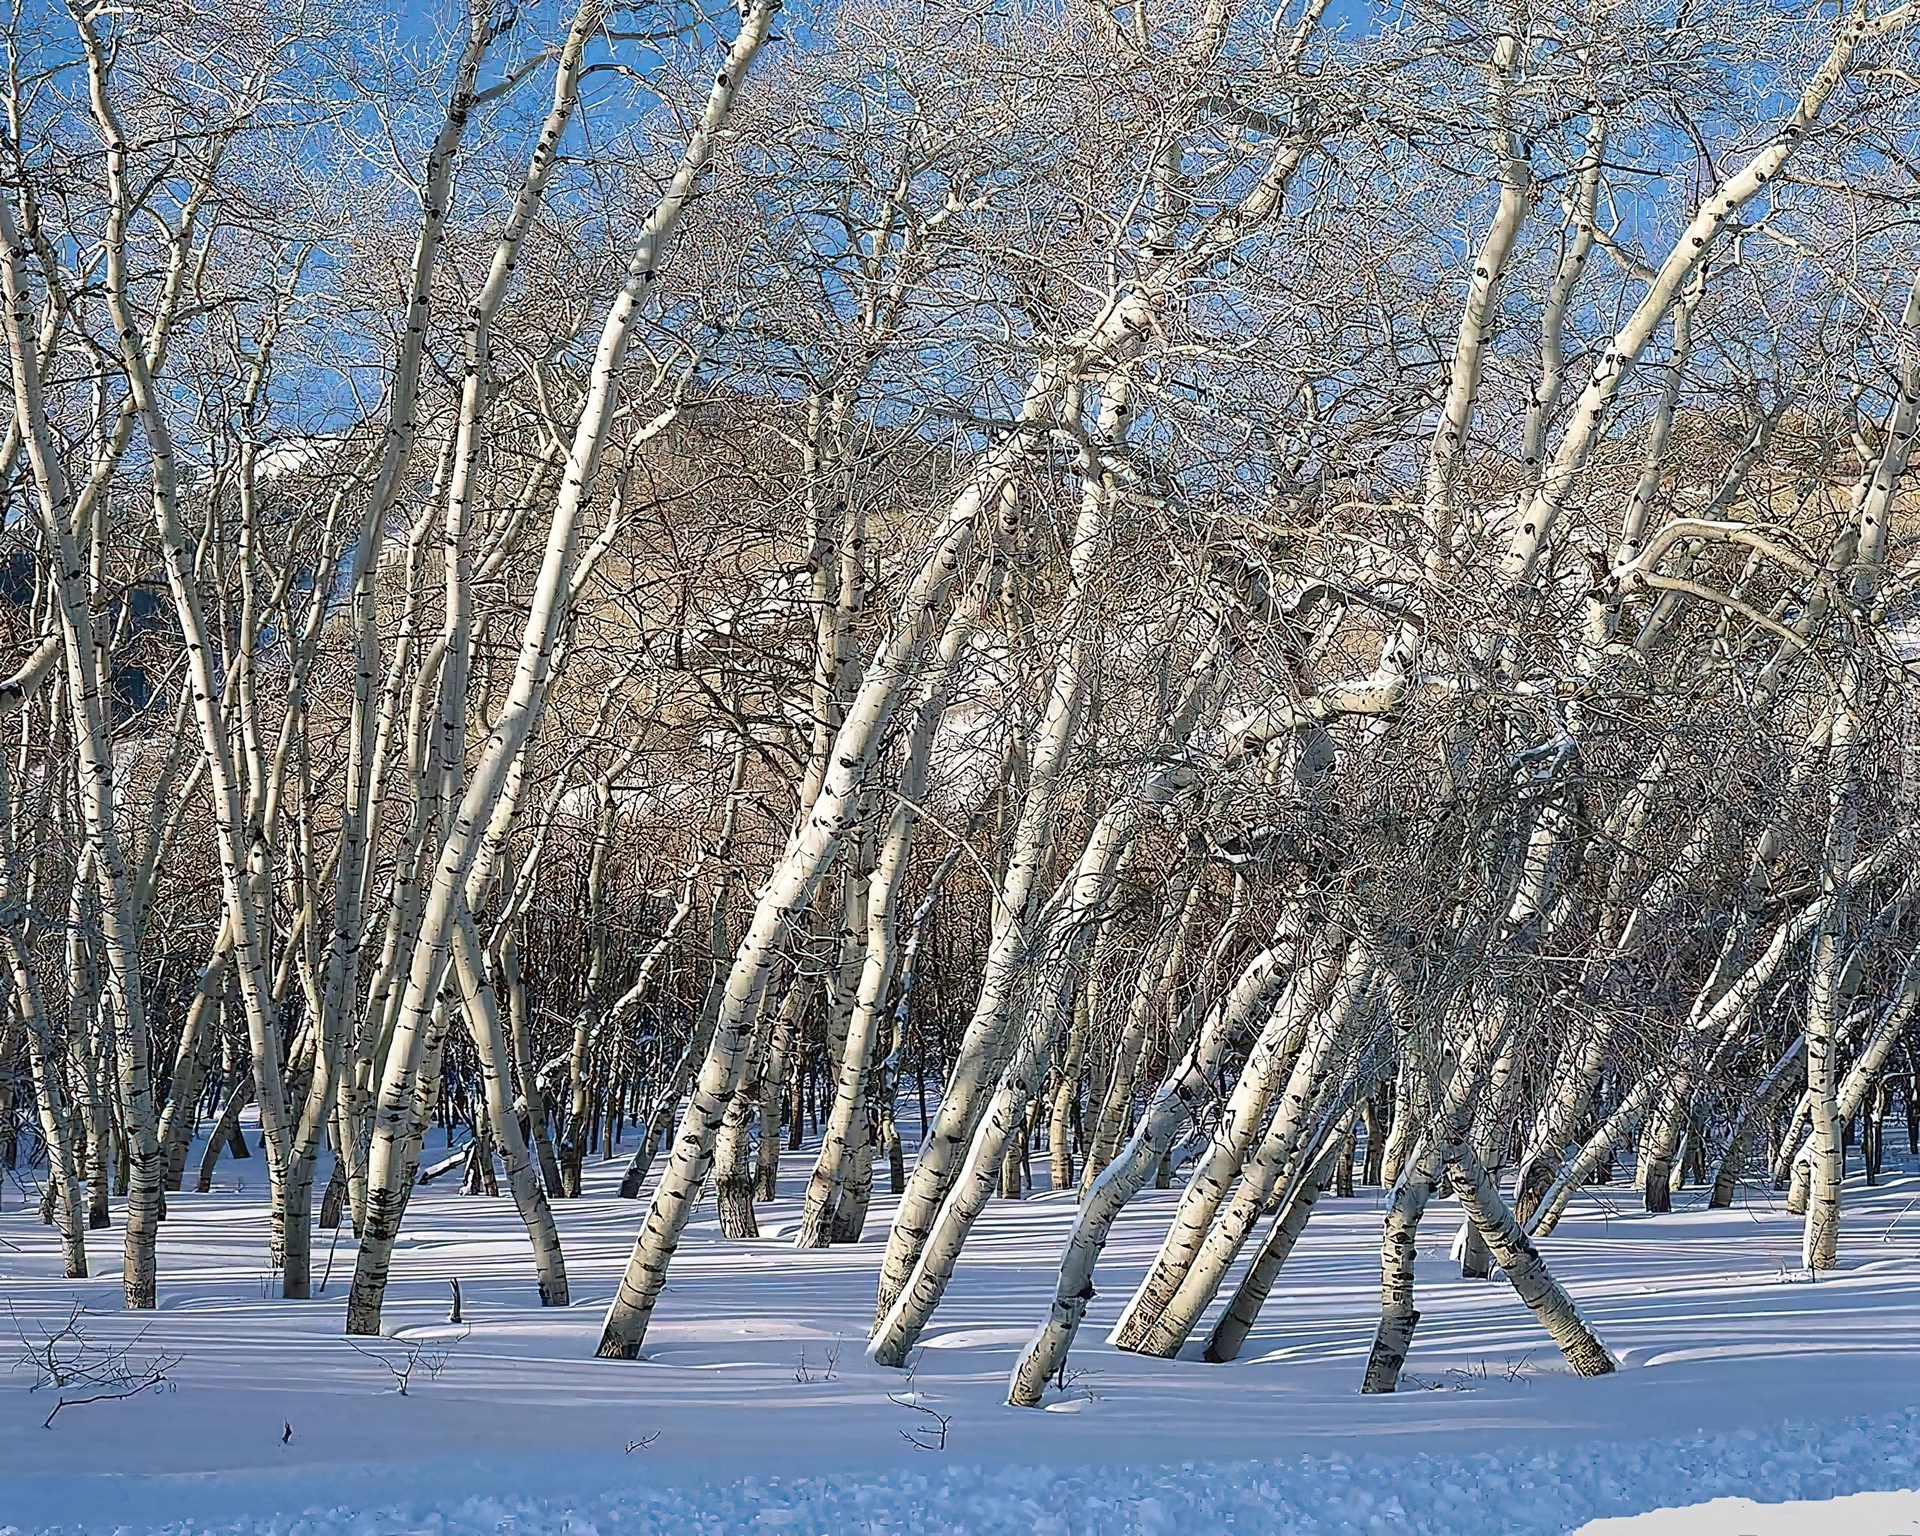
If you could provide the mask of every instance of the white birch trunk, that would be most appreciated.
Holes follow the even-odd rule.
[[[1089,587],[1104,541],[1107,506],[1103,496],[1084,496],[1071,550],[1069,583],[1057,625],[1063,640],[1029,764],[1028,780],[994,907],[992,937],[972,1015],[965,1029],[929,1135],[923,1140],[891,1227],[876,1298],[876,1325],[885,1318],[910,1276],[962,1158],[973,1137],[997,1062],[1005,1058],[1014,987],[1025,963],[1036,892],[1052,856],[1056,783],[1080,721],[1085,692]]]
[[[55,590],[65,650],[77,778],[87,839],[87,859],[99,889],[101,940],[107,961],[108,999],[121,1025],[117,1031],[116,1080],[130,1152],[131,1174],[124,1226],[124,1295],[129,1310],[149,1310],[157,1305],[154,1247],[162,1190],[132,885],[119,837],[110,724],[83,561],[73,537],[73,509],[58,446],[46,417],[23,243],[14,219],[11,195],[0,195],[0,280],[5,283],[7,343],[13,372],[14,408],[33,473],[43,532],[53,556]]]
[[[406,1193],[408,1107],[428,1058],[429,1020],[445,971],[450,934],[482,831],[489,822],[541,709],[551,677],[553,655],[569,603],[579,524],[617,403],[618,378],[632,323],[729,114],[737,91],[766,37],[773,15],[771,0],[757,0],[747,10],[674,175],[643,226],[626,280],[603,326],[549,533],[510,689],[459,803],[450,834],[442,846],[416,940],[377,1108],[369,1158],[367,1210],[348,1308],[349,1333],[376,1334],[391,1254]]]
[[[1192,769],[1174,765],[1151,774],[1139,793],[1109,810],[1095,826],[1051,916],[1034,987],[1036,1005],[968,1147],[965,1158],[904,1287],[869,1339],[868,1355],[881,1365],[902,1366],[940,1300],[971,1228],[992,1193],[1013,1137],[1027,1125],[1026,1111],[1047,1070],[1062,1019],[1073,1007],[1085,954],[1111,892],[1116,869],[1130,849],[1145,813],[1169,803],[1192,783]]]
[[[1247,1161],[1231,1197],[1225,1201],[1190,1263],[1180,1272],[1172,1295],[1158,1308],[1143,1285],[1112,1340],[1122,1349],[1169,1358],[1179,1351],[1218,1290],[1280,1182],[1301,1149],[1316,1094],[1365,1009],[1377,960],[1369,944],[1357,939],[1347,949],[1342,971],[1329,997],[1312,1018],[1263,1140]]]
[[[1617,1368],[1612,1358],[1580,1317],[1570,1297],[1551,1275],[1533,1245],[1507,1207],[1491,1177],[1468,1142],[1461,1140],[1442,1150],[1451,1170],[1455,1192],[1520,1298],[1537,1317],[1576,1374],[1586,1377],[1608,1374]]]
[[[1410,1153],[1406,1168],[1392,1189],[1383,1230],[1381,1254],[1382,1311],[1363,1377],[1361,1393],[1371,1395],[1394,1393],[1421,1315],[1414,1305],[1417,1232],[1441,1166],[1438,1147],[1424,1139]]]
[[[1325,1182],[1333,1176],[1337,1159],[1347,1151],[1352,1121],[1351,1113],[1324,1137],[1316,1154],[1285,1199],[1268,1237],[1264,1240],[1226,1308],[1211,1333],[1202,1357],[1210,1363],[1225,1363],[1236,1359],[1274,1284],[1312,1214]]]
[[[1115,1050],[1110,1081],[1101,1102],[1095,1127],[1086,1149],[1081,1191],[1084,1197],[1112,1159],[1125,1132],[1148,1031],[1155,1020],[1164,1017],[1185,956],[1188,939],[1203,896],[1202,870],[1195,868],[1164,956],[1157,965],[1152,951],[1141,970],[1120,1042]]]
[[[1805,1032],[1807,1045],[1807,1103],[1811,1126],[1811,1183],[1803,1240],[1803,1266],[1810,1271],[1836,1268],[1843,1158],[1835,1050],[1844,1001],[1842,988],[1851,868],[1859,827],[1855,747],[1859,724],[1852,697],[1838,698],[1831,740],[1830,816],[1818,871],[1825,902],[1814,938]],[[1841,687],[1858,687],[1857,659],[1847,659]]]
[[[1137,1348],[1180,1287],[1201,1248],[1219,1210],[1264,1124],[1271,1120],[1272,1099],[1292,1070],[1312,1023],[1324,1010],[1344,953],[1344,934],[1323,932],[1304,944],[1294,969],[1246,1063],[1203,1153],[1197,1159],[1152,1266],[1124,1309],[1110,1339],[1121,1348]]]
[[[807,908],[843,838],[853,829],[868,774],[886,728],[904,698],[948,591],[982,517],[991,516],[1026,451],[1024,434],[991,453],[945,515],[903,599],[899,614],[861,684],[835,742],[829,775],[811,814],[766,882],[726,984],[713,1041],[674,1145],[672,1160],[655,1191],[645,1224],[604,1324],[598,1354],[603,1358],[635,1358],[692,1203],[706,1177],[715,1133],[738,1084],[743,1054],[788,922]]]
[[[1214,1100],[1213,1078],[1226,1047],[1241,1035],[1279,987],[1286,973],[1279,945],[1264,950],[1247,964],[1224,1000],[1213,1007],[1183,1059],[1155,1093],[1124,1149],[1101,1171],[1084,1198],[1064,1247],[1056,1291],[1048,1316],[1023,1351],[1011,1377],[1008,1402],[1014,1406],[1037,1406],[1048,1381],[1061,1372],[1093,1294],[1092,1277],[1116,1217],[1154,1172],[1181,1129]],[[1270,1016],[1255,1049],[1292,1026],[1277,1008]]]
[[[494,1141],[498,1144],[508,1185],[534,1249],[538,1296],[543,1306],[565,1307],[570,1304],[569,1286],[554,1217],[544,1189],[534,1167],[514,1113],[507,1073],[510,1052],[494,992],[483,973],[483,950],[469,914],[461,912],[453,932],[453,956],[462,999],[462,1012],[480,1061],[488,1118]]]
[[[1801,92],[1790,117],[1769,137],[1765,146],[1705,199],[1658,267],[1644,297],[1609,341],[1599,348],[1600,361],[1570,417],[1570,424],[1537,490],[1521,512],[1501,568],[1513,582],[1530,582],[1616,397],[1664,317],[1720,235],[1742,208],[1765,188],[1804,141],[1833,92],[1846,77],[1859,50],[1871,40],[1908,26],[1917,11],[1913,0],[1871,17],[1864,3],[1855,3],[1840,23],[1833,46]]]
[[[863,1087],[876,1040],[881,1007],[896,964],[894,897],[897,881],[904,872],[926,791],[932,746],[950,696],[952,668],[999,594],[1004,566],[997,543],[965,600],[957,606],[936,649],[921,704],[911,730],[894,809],[866,891],[866,950],[851,1007],[834,1100],[822,1145],[806,1194],[794,1246],[803,1248],[828,1246],[834,1215],[855,1154],[856,1117],[864,1105]]]

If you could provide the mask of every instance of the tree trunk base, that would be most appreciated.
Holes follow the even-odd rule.
[[[1366,1396],[1394,1393],[1421,1314],[1412,1307],[1384,1310],[1368,1360],[1361,1390]]]

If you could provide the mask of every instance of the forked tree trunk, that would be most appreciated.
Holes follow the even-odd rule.
[[[164,1162],[164,1188],[168,1193],[181,1190],[185,1161],[195,1127],[194,1108],[202,1094],[206,1064],[213,1050],[212,1031],[206,1028],[209,1018],[218,1018],[220,990],[224,984],[231,948],[231,925],[224,920],[212,954],[203,967],[187,1012],[176,1057],[176,1065],[157,1133]]]
[[[245,1105],[251,1101],[254,1087],[250,1079],[241,1079],[229,1092],[220,1115],[212,1127],[199,1169],[196,1185],[196,1192],[206,1193],[211,1190],[212,1179],[222,1148],[231,1142],[237,1142],[235,1156],[249,1156],[240,1134],[239,1116]]]

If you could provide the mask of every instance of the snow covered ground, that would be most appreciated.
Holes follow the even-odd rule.
[[[1891,1536],[1920,1531],[1920,1494],[1909,1490],[1845,1495],[1826,1500],[1761,1504],[1746,1498],[1729,1498],[1636,1516],[1597,1520],[1582,1527],[1577,1536],[1863,1536]]]
[[[1007,1370],[1044,1308],[1070,1202],[1048,1195],[990,1206],[926,1339],[912,1378],[871,1366],[861,1353],[891,1201],[879,1198],[863,1244],[804,1253],[787,1246],[806,1163],[790,1153],[759,1242],[723,1242],[708,1209],[690,1228],[639,1363],[595,1363],[590,1352],[642,1208],[610,1197],[620,1164],[590,1168],[589,1198],[557,1204],[576,1305],[554,1312],[534,1303],[526,1241],[509,1200],[462,1197],[448,1182],[417,1191],[393,1265],[384,1360],[420,1357],[404,1397],[387,1366],[339,1336],[353,1245],[342,1240],[321,1300],[280,1302],[266,1268],[261,1159],[222,1163],[214,1194],[174,1196],[161,1239],[161,1310],[141,1317],[119,1310],[117,1230],[92,1234],[93,1281],[62,1281],[56,1241],[11,1185],[0,1218],[0,1347],[10,1356],[81,1302],[90,1339],[177,1358],[163,1393],[66,1409],[43,1430],[54,1396],[22,1369],[0,1377],[0,1530],[551,1533],[573,1536],[747,1529],[798,1532],[1567,1532],[1587,1522],[1720,1498],[1713,1508],[1591,1528],[1591,1536],[1920,1530],[1920,1499],[1824,1507],[1840,1524],[1726,1504],[1920,1487],[1920,1174],[1894,1171],[1877,1190],[1849,1180],[1841,1272],[1812,1285],[1796,1272],[1800,1225],[1765,1191],[1713,1213],[1689,1190],[1668,1218],[1641,1215],[1630,1187],[1590,1190],[1546,1247],[1552,1262],[1624,1369],[1597,1382],[1573,1379],[1505,1282],[1462,1281],[1447,1260],[1448,1207],[1435,1207],[1421,1235],[1421,1326],[1401,1394],[1363,1399],[1356,1390],[1377,1313],[1379,1191],[1323,1202],[1238,1363],[1130,1357],[1101,1342],[1162,1233],[1174,1192],[1146,1192],[1119,1223],[1067,1387],[1041,1413],[1002,1406]],[[470,1332],[445,1324],[451,1277],[461,1279]]]

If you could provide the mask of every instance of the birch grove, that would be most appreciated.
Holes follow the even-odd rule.
[[[1153,1245],[1108,1342],[1193,1369],[1239,1357],[1333,1201],[1378,1206],[1381,1306],[1356,1392],[1393,1392],[1426,1328],[1413,1258],[1449,1236],[1463,1275],[1506,1285],[1574,1375],[1617,1364],[1555,1268],[1557,1224],[1596,1183],[1663,1217],[1680,1191],[1779,1190],[1803,1222],[1807,1273],[1846,1262],[1853,1181],[1878,1177],[1889,1105],[1920,1127],[1920,256],[1911,232],[1920,139],[1920,8],[1893,0],[1736,11],[1403,7],[1389,20],[1328,6],[1100,0],[541,8],[465,0],[431,23],[372,19],[344,0],[211,7],[35,0],[8,21],[0,233],[7,355],[0,706],[0,1159],[32,1183],[68,1275],[86,1274],[88,1229],[120,1227],[128,1308],[161,1304],[166,1207],[258,1155],[270,1268],[285,1299],[326,1307],[315,1232],[345,1233],[347,1334],[378,1335],[416,1189],[459,1168],[464,1191],[513,1201],[531,1301],[604,1307],[598,1357],[638,1358],[694,1215],[711,1199],[726,1243],[760,1238],[756,1207],[795,1198],[779,1262],[857,1246],[876,1275],[869,1356],[906,1369],[996,1203],[1049,1192],[1073,1210],[1007,1399],[1032,1408],[1060,1389],[1122,1223]],[[612,1294],[568,1276],[568,1208],[606,1183],[635,1244]]]

